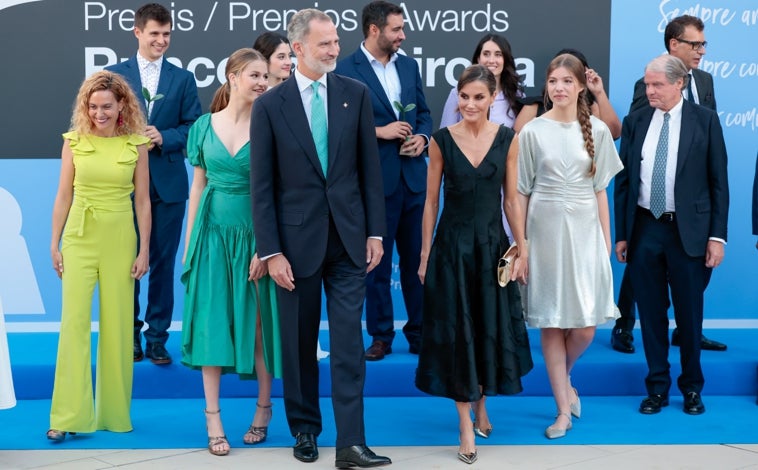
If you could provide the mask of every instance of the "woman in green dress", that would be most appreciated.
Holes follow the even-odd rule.
[[[183,321],[182,362],[189,367],[201,369],[206,403],[205,415],[208,434],[208,451],[214,455],[227,455],[230,449],[220,417],[219,390],[221,373],[235,373],[244,378],[258,378],[258,400],[253,422],[243,437],[244,444],[257,444],[265,441],[271,414],[271,385],[273,376],[281,376],[278,312],[276,306],[275,285],[267,275],[266,263],[257,258],[250,202],[249,169],[250,149],[249,132],[252,103],[267,89],[268,72],[266,59],[254,49],[245,48],[234,52],[228,59],[225,72],[227,81],[215,94],[210,113],[201,116],[190,129],[187,148],[189,162],[195,167],[188,208],[187,234],[182,281],[186,287]]]

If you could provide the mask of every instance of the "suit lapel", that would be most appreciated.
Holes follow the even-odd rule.
[[[281,95],[282,99],[282,105],[280,109],[283,121],[287,124],[292,134],[303,150],[307,158],[321,176],[324,177],[321,166],[304,107],[294,74],[278,87],[283,87]],[[331,132],[329,132],[329,146],[331,155]],[[331,130],[331,118],[329,121],[329,130]],[[329,97],[332,90],[328,90]]]
[[[682,109],[680,133],[679,146],[677,150],[677,163],[676,174],[678,177],[690,152],[691,147],[696,125],[696,116],[694,110],[695,105],[685,100],[684,101]]]
[[[124,63],[125,67],[125,71],[124,75],[131,84],[140,104],[143,113],[146,113],[146,104],[141,92],[142,86],[141,77],[139,71],[139,66],[135,56],[133,56]]]
[[[166,98],[173,88],[172,89],[172,84],[174,77],[174,65],[164,59],[161,69],[156,95],[161,94],[165,97],[153,102],[153,108],[151,114],[151,123],[159,114],[163,104]]]
[[[329,168],[333,168],[336,164],[336,158],[339,152],[339,143],[340,143],[345,121],[345,112],[350,110],[352,114],[351,106],[358,105],[355,103],[351,103],[345,91],[345,88],[339,86],[337,76],[332,73],[327,74],[328,92],[327,106],[328,120],[328,143],[329,153],[328,162]]]
[[[385,92],[364,52],[359,48],[354,55],[356,69],[363,79],[362,81],[368,86],[370,90],[378,96],[386,111],[392,115],[396,115],[394,109]],[[401,83],[403,83],[402,76],[400,78]],[[398,69],[398,75],[400,72]]]
[[[633,144],[632,151],[632,160],[630,163],[629,174],[630,188],[634,188],[630,193],[630,199],[636,205],[639,195],[639,185],[641,172],[642,150],[646,135],[649,129],[654,111],[654,108],[648,107],[647,112],[642,113],[638,118],[637,124],[633,127],[638,135],[633,136],[631,140]]]

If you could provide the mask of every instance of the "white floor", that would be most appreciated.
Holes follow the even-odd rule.
[[[373,447],[377,453],[391,457],[394,463],[387,470],[448,469],[580,469],[584,470],[665,469],[758,469],[758,444],[724,445],[636,446],[567,446],[556,443],[555,445],[526,446],[480,446],[479,460],[470,467],[457,460],[455,447]],[[54,469],[87,470],[116,468],[161,470],[224,469],[268,469],[285,470],[290,469],[313,470],[334,468],[334,448],[320,447],[320,458],[316,463],[304,464],[293,459],[291,448],[234,448],[228,456],[218,457],[210,455],[206,450],[171,449],[151,450],[67,450],[0,451],[0,469],[4,470],[49,468]]]

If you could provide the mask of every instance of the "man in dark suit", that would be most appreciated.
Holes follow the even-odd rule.
[[[664,33],[664,43],[669,54],[679,58],[684,64],[690,78],[684,92],[685,99],[713,110],[717,112],[712,75],[697,68],[706,52],[706,43],[704,33],[704,25],[701,19],[693,16],[683,15],[672,20],[667,26]],[[613,329],[611,342],[614,349],[621,352],[634,353],[634,348],[632,332],[635,322],[634,302],[630,278],[625,269],[619,293],[618,304],[621,315]],[[644,78],[640,78],[635,84],[633,99],[629,113],[649,107]],[[725,351],[728,347],[723,343],[701,336],[701,347],[706,350]],[[672,332],[672,345],[679,346],[678,328]]]
[[[381,237],[385,234],[385,217],[381,175],[369,92],[361,83],[333,73],[339,51],[339,39],[336,28],[329,16],[316,9],[304,9],[295,14],[288,25],[288,37],[297,59],[297,67],[292,77],[258,98],[253,109],[251,123],[251,169],[252,207],[258,256],[267,261],[269,273],[276,283],[282,327],[283,387],[286,412],[291,434],[297,438],[292,454],[300,461],[313,462],[318,458],[317,437],[322,430],[316,350],[321,314],[321,289],[325,291],[330,335],[332,398],[337,431],[335,464],[338,468],[378,466],[391,463],[390,459],[374,454],[365,444],[363,393],[365,370],[361,319],[365,294],[365,274],[376,267],[383,254]]]
[[[421,249],[421,224],[425,199],[427,163],[422,156],[432,130],[432,118],[423,93],[423,85],[416,61],[397,53],[404,38],[403,10],[399,6],[383,1],[374,1],[365,6],[362,13],[363,32],[365,40],[355,52],[338,63],[336,73],[364,82],[369,87],[376,128],[376,135],[382,167],[386,213],[387,234],[383,239],[384,256],[378,267],[367,275],[366,324],[373,341],[366,353],[366,360],[380,360],[392,352],[392,344],[395,334],[391,286],[393,248],[396,241],[399,258],[400,280],[408,320],[403,328],[411,353],[418,354],[420,344],[423,301],[423,287],[417,274]],[[396,109],[395,102],[414,109],[403,112]]]
[[[681,91],[687,84],[687,70],[681,60],[672,55],[663,55],[650,62],[646,68],[644,79],[650,106],[628,115],[623,122],[620,156],[625,168],[616,176],[615,187],[616,254],[619,262],[627,262],[633,290],[645,294],[635,297],[638,306],[645,354],[649,371],[646,380],[648,397],[643,400],[639,409],[642,414],[654,414],[668,404],[671,382],[668,358],[668,325],[669,287],[680,336],[681,373],[676,384],[684,396],[684,411],[690,415],[706,411],[700,395],[704,382],[700,361],[703,309],[703,294],[712,270],[722,262],[727,235],[727,222],[729,198],[727,175],[727,154],[717,113],[682,98]]]
[[[148,117],[148,125],[144,134],[152,140],[149,149],[150,191],[152,210],[152,227],[150,243],[150,271],[148,279],[148,303],[144,318],[149,327],[144,333],[146,341],[145,355],[155,364],[170,364],[171,358],[165,347],[172,318],[174,301],[174,269],[188,194],[188,177],[184,161],[184,155],[188,131],[201,112],[194,75],[163,59],[170,42],[172,21],[170,12],[161,5],[153,3],[142,6],[135,14],[134,33],[138,41],[138,51],[135,57],[107,69],[124,76],[139,99],[143,97],[143,88],[148,90],[151,101],[140,99]],[[138,280],[135,284],[134,305],[134,361],[142,361],[143,355],[140,334],[144,322],[139,319],[140,309],[139,301],[140,285]]]

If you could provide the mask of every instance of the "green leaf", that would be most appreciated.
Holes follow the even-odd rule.
[[[403,108],[403,110],[404,112],[408,112],[416,108],[416,104],[412,103],[407,105]]]
[[[398,101],[394,101],[393,104],[398,111],[402,113],[403,111],[404,113],[404,108],[402,104]]]
[[[142,87],[142,95],[147,102],[151,101],[149,90],[145,87]]]
[[[156,94],[152,99],[151,101],[156,101],[163,98],[165,96],[162,94]],[[415,105],[414,106],[415,108]]]

